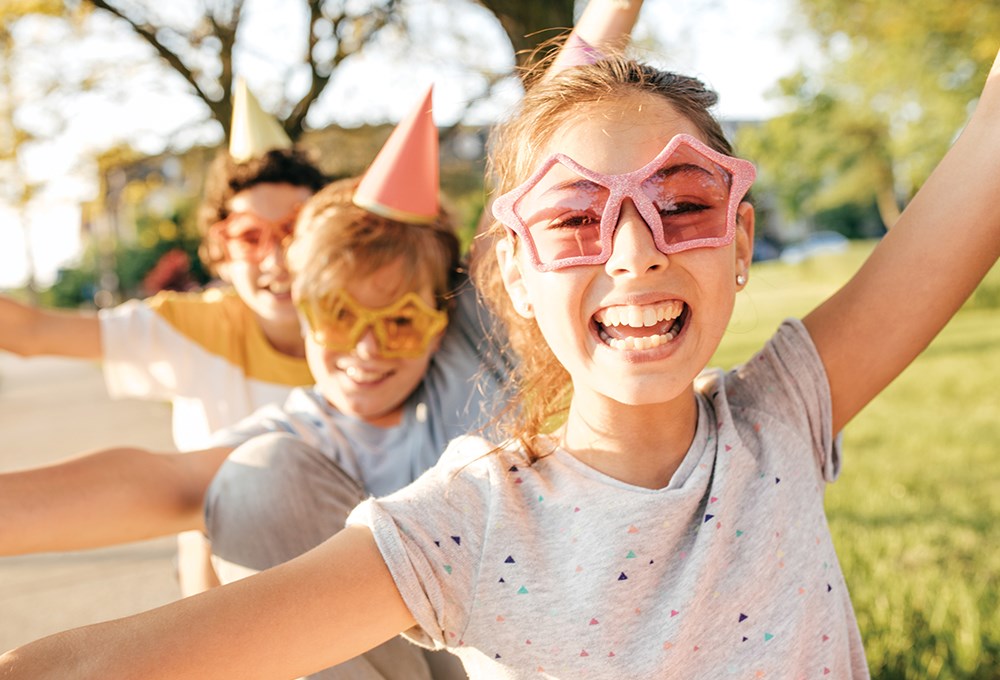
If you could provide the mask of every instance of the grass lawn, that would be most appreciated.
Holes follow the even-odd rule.
[[[828,488],[826,505],[833,535],[855,607],[874,679],[1000,678],[1000,265],[994,269],[972,299],[924,353],[844,430],[845,465],[840,479]],[[742,361],[763,344],[784,317],[803,315],[843,283],[865,258],[872,244],[854,244],[847,254],[817,258],[794,266],[768,262],[753,266],[749,287],[739,295],[734,320],[712,364],[727,367]]]

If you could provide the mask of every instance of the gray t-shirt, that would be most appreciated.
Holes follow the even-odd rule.
[[[473,436],[454,442],[437,466],[410,486],[386,498],[367,501],[354,510],[347,523],[369,525],[401,593],[418,624],[407,635],[424,645],[446,647],[461,657],[471,678],[868,678],[868,672],[858,628],[824,515],[823,488],[839,474],[840,449],[831,427],[830,393],[823,366],[802,323],[787,321],[759,354],[732,372],[708,371],[697,380],[698,424],[694,442],[666,489],[638,488],[601,474],[560,449],[528,466],[521,452],[510,448],[494,454],[488,442]]]
[[[505,381],[510,369],[509,356],[491,340],[491,319],[477,303],[475,290],[466,282],[459,290],[446,333],[439,349],[433,356],[423,380],[405,402],[401,423],[389,428],[378,427],[341,413],[331,406],[315,387],[294,389],[283,405],[266,405],[235,425],[217,432],[212,438],[211,446],[237,446],[253,437],[270,432],[287,432],[323,452],[374,495],[388,494],[413,481],[436,462],[451,440],[488,424],[503,403]]]

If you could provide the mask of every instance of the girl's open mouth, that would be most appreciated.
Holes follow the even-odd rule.
[[[679,335],[690,315],[690,309],[685,303],[678,300],[671,300],[648,305],[624,305],[607,307],[598,311],[593,318],[597,333],[602,342],[613,349],[623,351],[646,350],[656,348],[673,340]]]

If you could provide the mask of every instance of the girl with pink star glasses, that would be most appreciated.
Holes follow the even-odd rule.
[[[117,655],[145,658],[143,676],[178,674],[188,664],[207,677],[289,675],[342,660],[401,631],[417,642],[454,651],[473,678],[868,677],[864,650],[824,516],[823,490],[841,468],[838,432],[922,351],[1000,256],[1000,221],[992,178],[1000,176],[1000,60],[995,64],[968,126],[899,221],[852,280],[803,319],[786,321],[753,359],[729,373],[704,371],[730,319],[736,291],[747,285],[755,213],[746,196],[754,171],[732,152],[708,110],[716,98],[697,81],[617,57],[561,72],[536,84],[497,138],[492,157],[499,188],[493,232],[496,257],[476,273],[485,296],[505,321],[519,364],[520,403],[505,414],[506,440],[489,442],[474,435],[454,441],[437,466],[407,488],[354,509],[346,529],[302,558],[242,582],[139,617],[52,638],[10,656],[2,670],[24,668],[23,678],[61,656],[79,664],[99,662],[113,641]]]

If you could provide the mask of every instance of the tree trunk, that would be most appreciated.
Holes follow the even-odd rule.
[[[481,4],[495,14],[509,38],[514,48],[517,66],[523,67],[529,64],[539,43],[561,34],[559,29],[570,30],[574,22],[574,0],[535,0],[528,2],[521,0],[479,0]],[[539,58],[547,54],[550,48],[538,54]]]

